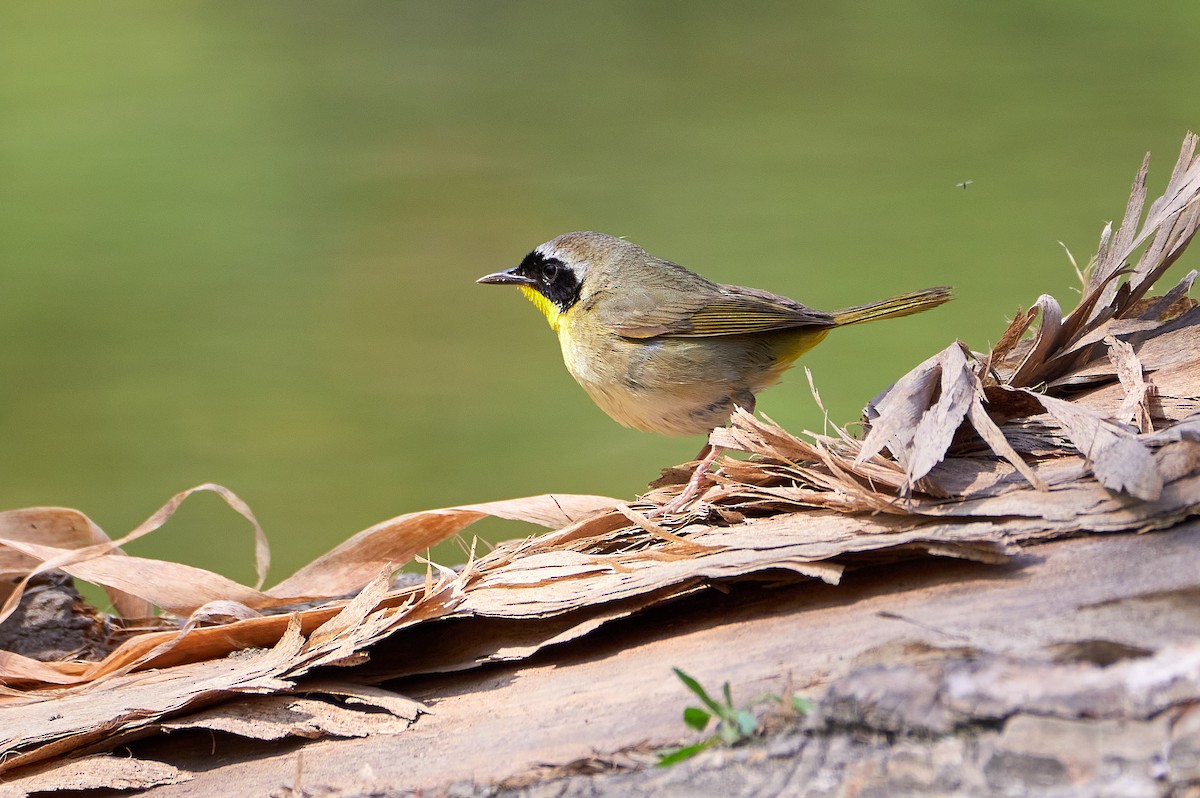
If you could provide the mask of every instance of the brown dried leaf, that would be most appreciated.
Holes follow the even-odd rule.
[[[941,366],[940,392],[937,402],[925,412],[916,428],[913,448],[907,455],[907,472],[909,480],[913,483],[927,475],[934,466],[943,459],[958,429],[981,388],[975,375],[969,366],[963,349],[959,346],[947,347]]]
[[[203,604],[220,600],[229,600],[255,607],[264,607],[278,602],[258,591],[206,570],[178,563],[136,557],[105,554],[70,563],[71,556],[81,550],[66,550],[13,541],[9,546],[45,563],[60,563],[56,568],[78,578],[141,598],[175,615],[186,617]]]
[[[1163,480],[1158,471],[1152,454],[1135,436],[1098,415],[1063,400],[1023,389],[1036,398],[1054,418],[1060,422],[1076,449],[1085,456],[1096,478],[1109,489],[1124,492],[1146,501],[1158,500],[1163,488]]]
[[[1137,353],[1144,372],[1153,376],[1158,385],[1162,376],[1170,372],[1178,374],[1178,396],[1187,396],[1195,383],[1187,371],[1200,360],[1200,307],[1161,326],[1151,334],[1138,335]],[[1115,382],[1117,378],[1114,367],[1108,358],[1100,358],[1051,383],[1050,388],[1059,389]],[[1160,388],[1160,393],[1170,394],[1164,383]],[[1091,401],[1085,396],[1078,400],[1088,405]]]
[[[997,367],[1004,363],[1009,354],[1013,351],[1032,322],[1041,311],[1036,305],[1027,311],[1019,311],[1006,329],[999,340],[993,348],[989,356],[992,367]]]
[[[217,626],[258,617],[261,617],[261,613],[236,601],[220,600],[202,605],[189,616],[184,626],[184,629],[205,626]]]
[[[1047,486],[1036,473],[1013,448],[1001,430],[992,420],[982,405],[978,391],[972,397],[972,401],[968,411],[968,419],[976,431],[993,452],[1007,461],[1037,490],[1046,490]]]
[[[54,507],[37,507],[0,512],[0,577],[12,576],[21,577],[36,575],[38,560],[7,545],[9,541],[28,542],[63,549],[77,549],[110,542],[108,536],[86,516],[77,510]],[[148,617],[153,609],[148,602],[117,590],[105,589],[119,615],[128,618]],[[9,614],[0,609],[0,623]],[[122,555],[120,548],[113,550],[113,554]]]
[[[1151,388],[1143,378],[1142,367],[1132,347],[1127,343],[1109,337],[1104,340],[1109,349],[1109,357],[1115,368],[1120,382],[1125,391],[1126,397],[1117,413],[1115,420],[1122,424],[1135,422],[1142,434],[1153,432],[1153,426],[1150,416],[1148,401],[1151,395]]]
[[[1051,359],[1048,365],[1049,369],[1055,369],[1061,365],[1065,356],[1074,354],[1088,346],[1101,341],[1107,337],[1122,338],[1146,331],[1157,329],[1161,324],[1156,320],[1142,319],[1110,318],[1079,338],[1069,346],[1063,348],[1061,352]]]
[[[619,502],[606,496],[548,495],[405,514],[373,526],[357,534],[269,590],[268,594],[275,597],[330,596],[343,595],[357,590],[369,581],[385,566],[400,567],[421,552],[459,532],[472,523],[488,515],[558,528],[615,506]]]
[[[961,424],[982,392],[982,385],[968,361],[965,348],[956,342],[903,376],[879,401],[875,409],[878,413],[854,462],[857,467],[886,447],[904,468],[906,476],[905,490],[925,477],[946,455]],[[998,453],[1006,457],[1006,447],[1001,446]],[[987,437],[995,441],[995,435],[986,429]]]
[[[957,349],[959,344],[953,344],[908,372],[867,409],[871,427],[855,460],[856,465],[861,464],[888,448],[897,460],[904,464],[906,454],[911,451],[918,423],[933,403],[934,394],[939,384],[943,365],[950,349]]]
[[[1106,287],[1101,296],[1100,307],[1109,307],[1116,295],[1117,285],[1115,281],[1107,282],[1109,277],[1120,269],[1127,259],[1133,248],[1138,222],[1141,217],[1146,197],[1146,183],[1151,155],[1147,152],[1132,185],[1124,216],[1115,236],[1106,250],[1098,255],[1099,259],[1093,276],[1097,282],[1106,282]]]
[[[90,544],[69,548],[60,548],[29,542],[28,537],[35,536],[40,518],[58,521],[51,526],[62,533],[64,515],[74,512],[55,508],[34,508],[19,512],[4,529],[8,536],[0,540],[0,545],[36,560],[37,565],[28,571],[0,610],[0,623],[13,612],[30,578],[50,570],[62,570],[95,583],[115,592],[126,606],[144,609],[144,602],[133,602],[124,597],[135,597],[167,606],[185,615],[207,601],[229,598],[263,607],[258,590],[241,586],[215,574],[177,564],[143,559],[135,567],[113,559],[125,559],[118,548],[156,530],[170,518],[186,498],[200,491],[214,492],[254,526],[258,583],[262,582],[269,560],[266,538],[252,513],[242,500],[226,488],[213,484],[204,484],[176,494],[140,526],[118,540],[109,540],[98,527],[81,514],[65,523],[74,530],[75,538],[67,531],[67,542],[89,540]],[[214,590],[230,590],[238,595],[213,594]],[[171,578],[198,582],[163,582]]]
[[[256,577],[255,589],[260,588],[264,581],[268,570],[270,561],[269,548],[265,534],[250,508],[242,499],[225,487],[210,482],[178,493],[134,530],[115,542],[114,546],[123,545],[137,539],[158,529],[170,519],[186,499],[199,492],[211,492],[216,494],[232,509],[252,524],[254,532]]]
[[[1145,438],[1146,442],[1155,445],[1161,445],[1169,442],[1184,441],[1200,442],[1200,411],[1190,416],[1186,419],[1170,427],[1160,430]]]
[[[1119,278],[1127,274],[1127,270],[1119,269],[1109,274],[1105,281],[1097,282],[1089,282],[1079,303],[1063,322],[1059,338],[1060,350],[1069,349],[1081,336],[1089,333],[1112,316],[1116,309],[1110,304],[1101,304],[1101,298],[1111,288],[1116,293]],[[1049,360],[1060,362],[1059,353],[1051,353]],[[1044,369],[1053,374],[1053,366],[1047,365]],[[1098,315],[1092,318],[1093,311]]]
[[[1025,357],[1017,368],[1008,382],[1013,385],[1027,385],[1033,382],[1047,359],[1054,350],[1061,336],[1062,320],[1062,310],[1057,300],[1048,295],[1041,295],[1034,305],[1041,313],[1041,324]]]
[[[74,509],[51,507],[30,508],[0,512],[0,577],[23,576],[37,565],[37,559],[6,546],[9,541],[28,542],[64,549],[76,549],[109,542],[109,538],[83,514]]]
[[[1136,305],[1162,274],[1180,255],[1200,226],[1200,205],[1194,201],[1200,192],[1200,159],[1195,156],[1197,136],[1189,132],[1183,142],[1179,157],[1164,193],[1151,205],[1142,233],[1130,249],[1130,253],[1153,231],[1157,231],[1154,241],[1143,254],[1134,270],[1129,296],[1117,310],[1118,315],[1124,315],[1126,310]]]
[[[86,670],[86,666],[75,663],[46,663],[8,651],[0,650],[0,685],[19,685],[28,683],[57,684],[68,684],[78,682],[81,674]]]
[[[1141,319],[1163,320],[1164,316],[1168,315],[1180,300],[1186,296],[1200,273],[1195,270],[1191,270],[1173,287],[1165,294],[1149,304],[1137,317]],[[1146,303],[1151,301],[1147,298]]]

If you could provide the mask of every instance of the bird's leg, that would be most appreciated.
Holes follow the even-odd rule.
[[[654,517],[678,512],[691,502],[698,496],[702,484],[706,478],[710,467],[722,450],[710,443],[706,443],[696,457],[699,462],[683,491],[668,503],[648,513],[647,517]]]
[[[706,479],[709,470],[715,460],[723,450],[710,442],[701,449],[696,458],[700,461],[685,487],[684,491],[665,505],[647,514],[650,517],[677,513],[698,496],[702,482]],[[734,411],[739,407],[749,413],[753,413],[756,405],[756,397],[747,391],[733,398]]]

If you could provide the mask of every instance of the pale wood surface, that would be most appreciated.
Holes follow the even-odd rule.
[[[728,679],[738,702],[782,688],[789,675],[798,691],[819,699],[830,682],[846,691],[845,675],[882,661],[901,665],[927,646],[951,649],[974,648],[983,660],[1062,659],[1065,644],[1102,640],[1145,651],[1200,644],[1200,525],[1194,522],[1162,533],[1083,537],[1028,548],[1012,565],[994,566],[939,560],[852,571],[838,587],[812,582],[781,588],[739,585],[727,596],[713,591],[620,623],[525,663],[394,683],[392,687],[429,704],[433,712],[402,734],[357,740],[317,741],[303,745],[303,783],[306,789],[337,785],[333,794],[443,787],[462,781],[492,782],[543,764],[556,764],[639,745],[647,740],[665,744],[688,738],[679,714],[690,697],[669,671],[679,665],[713,688]],[[159,749],[160,756],[185,768],[219,766],[185,783],[156,788],[151,795],[177,797],[221,794],[233,783],[244,794],[266,795],[291,785],[296,769],[296,748],[249,751],[242,740],[184,738]],[[482,620],[446,625],[447,645]],[[661,771],[652,771],[641,778],[666,779]],[[1144,746],[1144,739],[1130,737],[1130,746]],[[896,701],[912,699],[898,689]]]

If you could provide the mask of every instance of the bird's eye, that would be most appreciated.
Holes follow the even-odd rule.
[[[555,261],[547,261],[543,268],[543,276],[547,283],[553,283],[559,275],[560,271],[560,264]]]

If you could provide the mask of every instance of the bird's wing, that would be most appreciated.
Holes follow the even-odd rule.
[[[665,337],[703,337],[747,334],[802,327],[829,327],[836,324],[830,314],[815,310],[787,298],[756,289],[734,286],[720,286],[717,291],[685,293],[667,302],[638,307],[626,306],[608,324],[619,335],[634,338]]]

